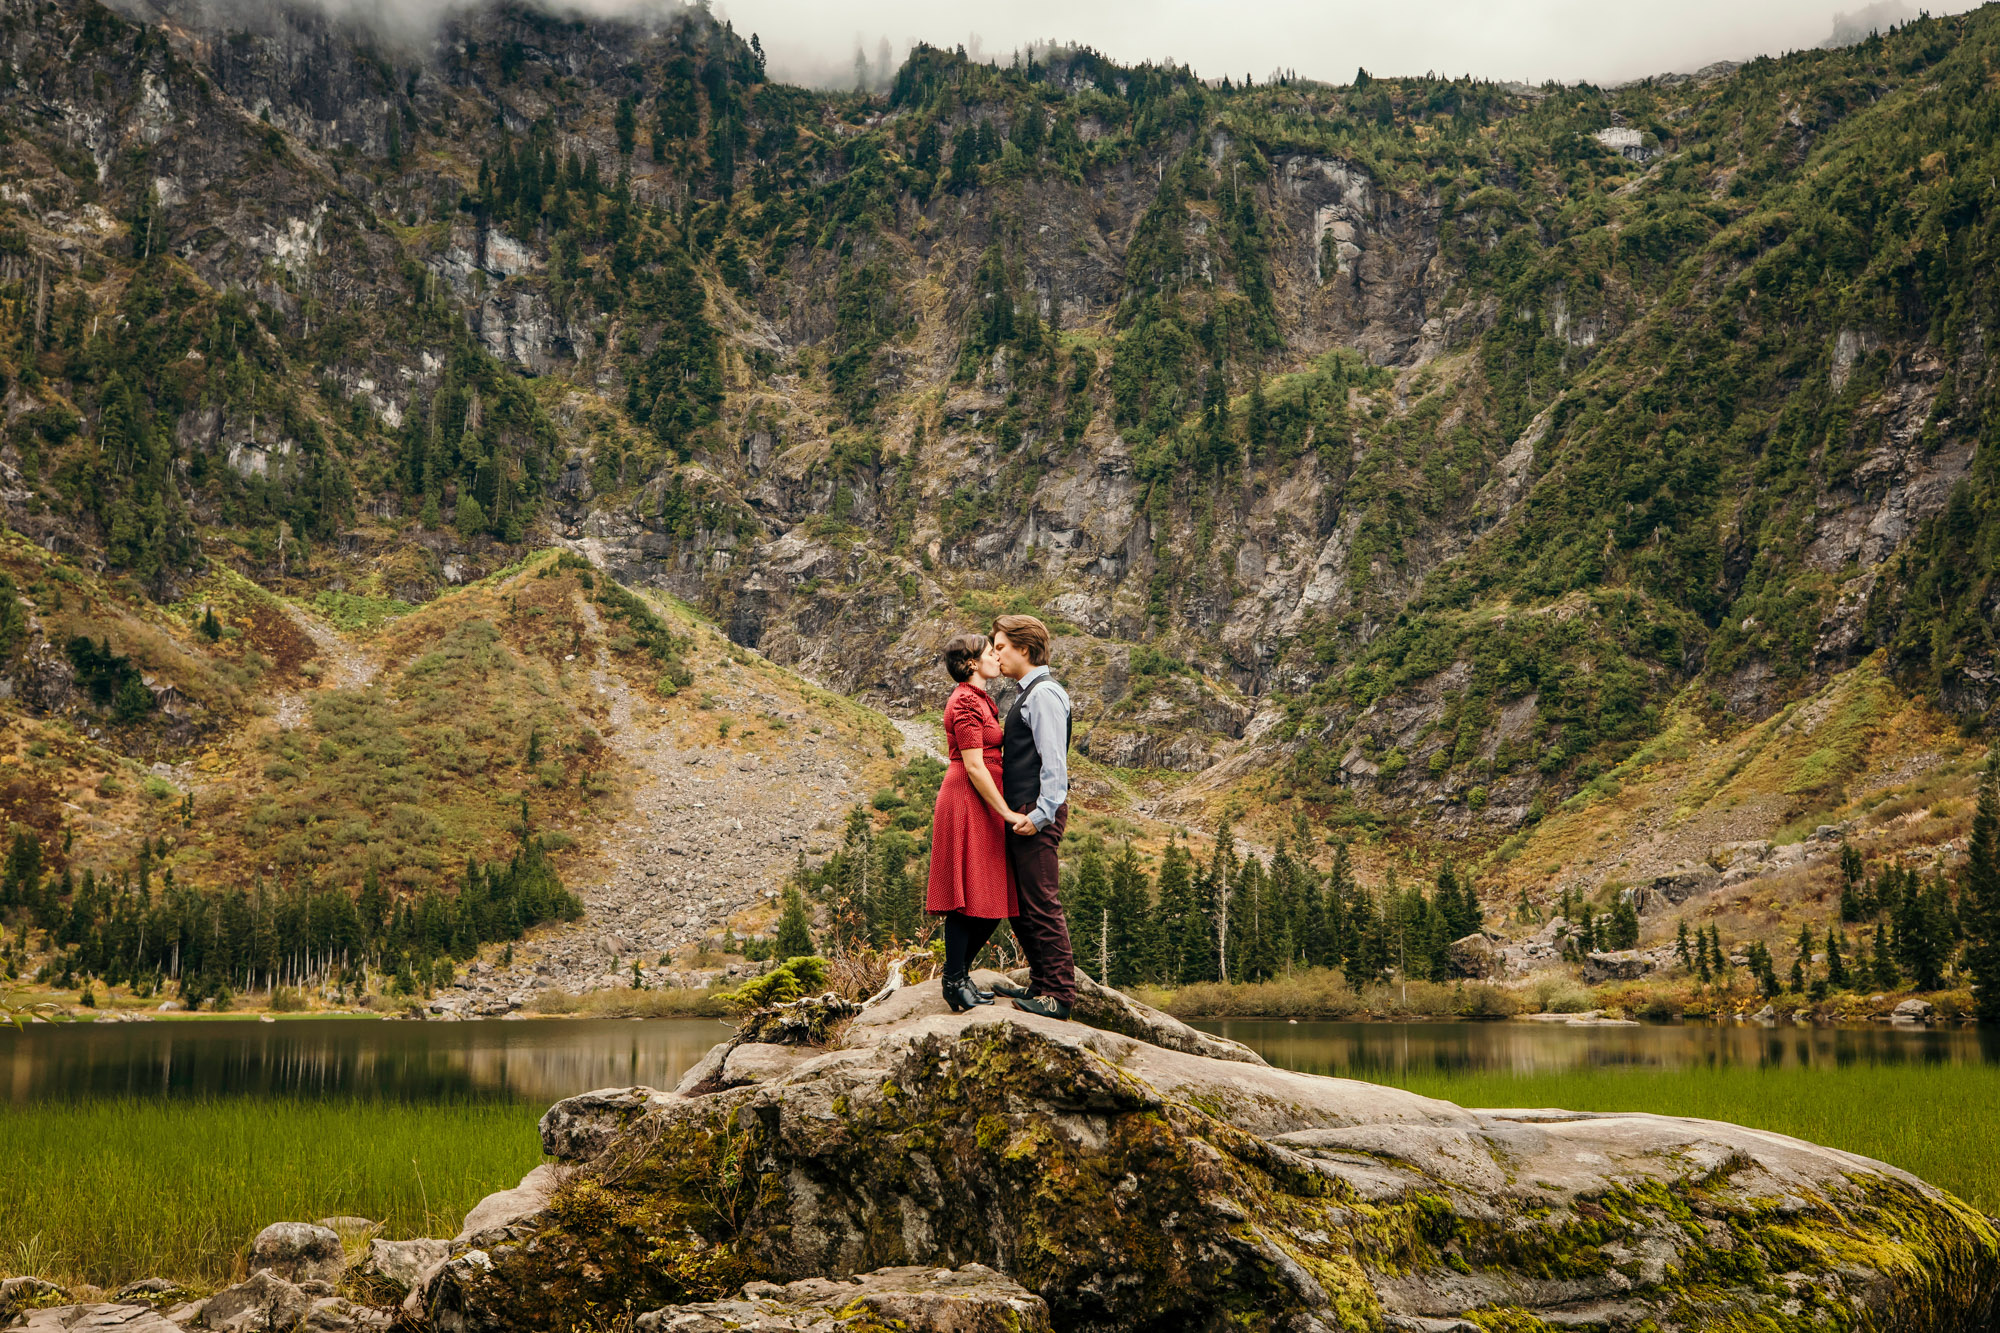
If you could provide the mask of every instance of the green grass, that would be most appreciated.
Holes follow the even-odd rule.
[[[322,590],[315,595],[310,604],[315,612],[341,630],[350,632],[372,630],[386,621],[409,613],[416,608],[413,604],[395,598]]]
[[[541,1159],[536,1123],[543,1107],[524,1103],[426,1104],[243,1099],[180,1101],[126,1099],[97,1102],[53,1102],[0,1108],[0,1274],[36,1273],[69,1285],[85,1282],[107,1287],[150,1275],[211,1287],[241,1276],[242,1258],[256,1232],[274,1221],[357,1215],[381,1222],[386,1238],[456,1235],[465,1212],[485,1194],[512,1186]]]
[[[1676,1070],[1594,1070],[1525,1075],[1485,1072],[1458,1074],[1424,1070],[1370,1078],[1471,1107],[1554,1107],[1591,1111],[1643,1111],[1729,1121],[1835,1147],[1896,1165],[1990,1213],[2000,1212],[2000,1065],[1906,1064],[1823,1068],[1717,1068]]]
[[[522,1103],[435,1105],[242,1100],[49,1103],[0,1110],[0,1271],[108,1286],[149,1275],[210,1287],[241,1276],[241,1258],[251,1238],[269,1222],[351,1214],[381,1221],[386,1236],[455,1235],[464,1212],[485,1193],[510,1186],[540,1159],[535,1126],[541,1107]],[[2000,1067],[1959,1064],[1774,1069],[1606,1070],[1527,1075],[1414,1071],[1374,1079],[1470,1106],[1638,1110],[1732,1121],[1824,1143],[1900,1166],[1989,1212],[2000,1212]]]

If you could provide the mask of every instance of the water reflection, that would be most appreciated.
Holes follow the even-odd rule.
[[[544,1104],[592,1088],[638,1084],[670,1088],[729,1028],[710,1020],[472,1022],[448,1024],[341,1020],[295,1020],[272,1024],[232,1021],[32,1027],[19,1033],[0,1026],[0,1103],[135,1096],[367,1097],[409,1101],[511,1099]],[[1387,1024],[1227,1020],[1198,1025],[1250,1045],[1276,1065],[1310,1072],[1368,1078],[1404,1071],[1544,1073],[1586,1068],[1836,1067],[1864,1064],[2000,1063],[1995,1035],[1976,1029],[1820,1028],[1698,1025],[1597,1028],[1466,1022]]]
[[[1274,1065],[1314,1073],[1364,1078],[1401,1071],[1544,1073],[1600,1068],[1660,1070],[1733,1067],[1787,1068],[1891,1064],[2000,1063],[2000,1047],[1993,1034],[1974,1028],[1924,1029],[1873,1027],[1832,1028],[1753,1025],[1650,1025],[1635,1027],[1574,1027],[1540,1024],[1451,1022],[1395,1024],[1252,1020],[1221,1020],[1195,1025],[1249,1045]]]
[[[0,1026],[0,1101],[107,1098],[227,1096],[368,1097],[413,1101],[512,1099],[544,1103],[594,1088],[637,1084],[668,1088],[729,1030],[713,1020],[472,1022],[447,1024],[343,1020],[294,1020],[271,1024],[232,1021],[32,1027],[18,1033]]]

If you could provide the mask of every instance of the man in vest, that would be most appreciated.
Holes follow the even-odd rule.
[[[1074,966],[1067,922],[1058,894],[1058,846],[1067,825],[1067,757],[1071,733],[1071,704],[1068,695],[1052,677],[1048,665],[1050,633],[1042,621],[1027,615],[1002,615],[995,620],[991,637],[1002,672],[1021,686],[1004,724],[1002,796],[1015,815],[1006,847],[1016,882],[1018,911],[1011,924],[1032,973],[1028,988],[997,984],[993,991],[1012,998],[1019,1009],[1049,1017],[1068,1019],[1075,999]]]

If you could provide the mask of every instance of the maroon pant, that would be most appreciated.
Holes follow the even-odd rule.
[[[1073,957],[1067,922],[1058,894],[1058,846],[1066,828],[1068,809],[1066,802],[1047,826],[1032,836],[1007,833],[1007,854],[1016,879],[1018,914],[1011,919],[1014,933],[1031,971],[1030,989],[1037,994],[1072,1005],[1076,997]]]

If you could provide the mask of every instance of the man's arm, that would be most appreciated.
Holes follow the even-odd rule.
[[[1037,831],[1046,828],[1066,801],[1068,792],[1067,759],[1070,703],[1052,679],[1028,695],[1024,705],[1030,729],[1041,757],[1039,799],[1029,815]]]

